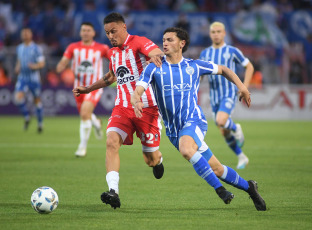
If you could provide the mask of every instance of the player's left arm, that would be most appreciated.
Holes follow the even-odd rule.
[[[233,83],[238,87],[239,91],[239,100],[244,99],[244,100],[249,108],[251,102],[250,93],[247,88],[242,82],[236,74],[231,70],[227,67],[222,65],[218,65],[218,70],[216,74],[222,75],[227,79]]]
[[[254,72],[254,68],[251,62],[249,61],[247,65],[245,67],[245,71],[244,82],[243,82],[246,87],[248,88]]]
[[[237,48],[234,47],[235,59],[233,60],[235,60],[241,64],[245,69],[244,81],[244,85],[248,88],[252,77],[253,76],[254,68],[252,64],[249,59],[245,57],[243,53]]]

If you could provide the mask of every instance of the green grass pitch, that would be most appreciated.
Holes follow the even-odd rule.
[[[121,151],[120,188],[121,208],[115,210],[100,201],[100,194],[107,190],[105,164],[105,140],[99,141],[91,134],[86,158],[78,159],[73,156],[79,141],[79,117],[49,117],[45,119],[45,125],[43,134],[36,134],[36,121],[34,117],[27,132],[22,131],[23,122],[21,117],[1,117],[0,119],[0,228],[4,230],[9,229],[157,229],[288,229],[312,229],[312,122],[268,121],[241,121],[246,140],[243,150],[251,160],[246,170],[239,170],[240,175],[246,179],[255,179],[258,183],[260,192],[267,203],[268,211],[258,212],[246,193],[230,186],[224,185],[236,195],[231,204],[225,205],[218,197],[212,188],[196,174],[192,167],[170,143],[163,132],[160,150],[163,154],[165,170],[163,178],[159,180],[154,179],[151,168],[145,165],[142,155],[140,144],[137,137],[133,146],[122,146]],[[30,198],[33,191],[39,186],[50,186],[58,193],[60,204],[53,213],[46,215],[37,214],[31,207]],[[219,160],[232,168],[236,167],[237,159],[226,145],[213,122],[209,120],[209,126],[206,141]],[[108,118],[104,118],[105,125]]]

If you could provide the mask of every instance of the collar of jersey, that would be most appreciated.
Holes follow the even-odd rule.
[[[163,57],[165,62],[169,65],[173,65],[172,66],[181,64],[184,60],[184,59],[183,55],[182,58],[180,62],[175,64],[173,64],[169,63],[166,59],[166,55]]]

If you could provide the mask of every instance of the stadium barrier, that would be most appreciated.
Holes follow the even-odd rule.
[[[251,107],[249,108],[243,103],[237,103],[233,114],[233,118],[237,119],[260,120],[312,120],[312,85],[264,85],[263,89],[250,89],[251,95]],[[201,84],[199,100],[207,119],[212,119],[212,114],[209,99],[209,91],[208,84]]]
[[[265,85],[262,89],[250,89],[252,103],[249,109],[244,103],[237,103],[233,116],[236,119],[263,120],[312,120],[312,85]],[[73,95],[71,89],[63,87],[54,88],[52,87],[44,87],[41,96],[44,108],[44,113],[46,116],[65,115],[77,115],[76,103]],[[19,115],[18,109],[14,103],[14,86],[2,87],[0,90],[0,115]],[[95,111],[96,114],[106,115],[110,115],[113,108],[116,95],[116,89],[114,88],[106,87],[104,91],[99,103]],[[212,119],[211,108],[209,100],[209,91],[208,84],[201,84],[199,92],[199,102],[202,107],[207,119]],[[35,109],[32,103],[33,97],[29,94],[28,97],[28,106],[30,106],[34,112]]]

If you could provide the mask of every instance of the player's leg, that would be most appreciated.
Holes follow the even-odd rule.
[[[245,191],[249,194],[252,199],[257,210],[261,211],[265,211],[266,210],[266,206],[265,202],[261,196],[260,195],[258,191],[257,183],[253,180],[247,181],[239,175],[236,171],[229,167],[221,164],[215,156],[211,153],[210,149],[208,149],[204,154],[202,153],[203,156],[211,155],[208,161],[207,157],[205,157],[217,177],[228,184]]]
[[[198,150],[200,150],[200,149],[195,141],[192,136],[186,135],[184,135],[180,137],[179,142],[179,150],[183,157],[187,160],[192,164],[194,169],[198,175],[204,179],[209,185],[213,187],[218,195],[225,203],[225,204],[229,204],[234,197],[234,195],[230,192],[225,189],[222,185],[210,166],[207,161]],[[183,133],[186,134],[186,132]]]
[[[92,112],[91,117],[92,126],[94,127],[94,133],[95,137],[99,140],[103,139],[102,121]],[[103,92],[103,89],[99,89],[92,92],[87,95],[86,94],[85,100],[91,101],[93,103],[94,107],[94,110],[97,105]]]
[[[240,125],[234,123],[230,116],[234,108],[234,100],[233,100],[229,98],[226,98],[221,101],[217,110],[213,112],[217,115],[215,115],[215,121],[220,130],[221,133],[224,137],[226,142],[231,149],[236,155],[238,158],[238,163],[237,168],[239,169],[243,169],[248,164],[249,160],[245,154],[243,152],[239,144],[239,143],[243,143],[243,141],[244,137]],[[238,134],[242,135],[242,138],[236,138],[237,134]]]
[[[158,150],[151,152],[148,151],[152,151],[146,147],[144,151],[143,149],[143,156],[144,160],[149,167],[153,167],[153,173],[155,178],[158,179],[162,178],[164,171],[163,160],[161,152]]]
[[[41,86],[39,82],[32,82],[29,86],[29,88],[34,97],[34,100],[36,108],[36,112],[38,127],[37,131],[40,133],[43,131],[43,108],[42,103],[40,97],[41,90]]]
[[[18,79],[18,80],[15,86],[15,103],[19,109],[22,114],[24,118],[24,130],[27,130],[29,125],[30,120],[30,116],[28,108],[27,108],[25,95],[27,91],[28,87],[25,84],[21,79]]]
[[[94,128],[94,133],[95,137],[99,140],[103,139],[103,137],[102,122],[93,112],[91,115],[91,119],[92,125]]]
[[[121,135],[117,132],[113,131],[109,131],[107,134],[106,145],[106,172],[107,170],[106,179],[109,190],[106,192],[102,193],[101,198],[102,202],[108,204],[110,204],[112,208],[115,208],[120,207],[119,190],[119,173],[120,165],[119,150],[123,142],[123,139]]]
[[[107,173],[106,178],[109,189],[107,192],[102,193],[101,198],[102,202],[110,205],[114,208],[120,207],[119,190],[119,171],[120,165],[119,150],[122,144],[132,145],[133,141],[133,134],[135,129],[132,125],[131,120],[129,117],[129,112],[127,109],[119,107],[115,107],[109,119],[107,128],[106,151],[106,169]]]
[[[159,150],[160,141],[162,125],[161,124],[161,118],[158,111],[156,107],[143,108],[144,115],[141,119],[136,118],[133,111],[133,117],[132,121],[136,129],[136,135],[140,138],[142,146],[143,157],[146,163],[149,167],[153,167],[153,173],[156,179],[160,179],[163,175],[164,171],[164,167],[162,162],[163,160],[161,152]]]
[[[77,150],[74,154],[78,157],[83,157],[87,154],[86,153],[87,146],[91,131],[92,128],[91,115],[94,109],[94,106],[92,102],[84,100],[81,105],[79,113],[80,113],[80,142]]]
[[[36,97],[35,100],[36,109],[36,113],[38,125],[38,130],[37,128],[38,133],[41,133],[43,130],[43,108],[42,103],[40,97]]]

